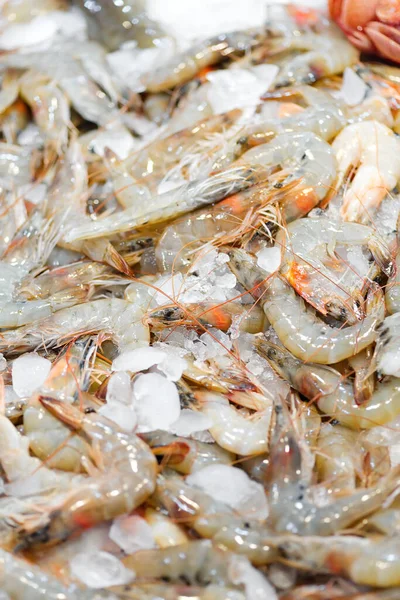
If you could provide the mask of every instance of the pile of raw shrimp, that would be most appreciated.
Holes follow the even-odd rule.
[[[322,13],[292,6],[243,15],[236,31],[229,5],[222,20],[228,32],[212,31],[195,42],[146,11],[144,0],[76,0],[2,0],[0,18],[0,596],[2,600],[399,600],[400,592],[400,254],[398,241],[400,205],[400,69],[361,56]]]

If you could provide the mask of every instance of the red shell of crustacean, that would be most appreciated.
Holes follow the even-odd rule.
[[[354,45],[362,51],[377,54],[384,58],[400,63],[400,0],[329,0],[329,7],[331,16],[340,26]]]

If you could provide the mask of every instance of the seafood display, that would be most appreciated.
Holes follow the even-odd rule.
[[[315,9],[286,5],[235,19],[226,12],[201,33],[182,35],[145,0],[2,0],[0,14],[0,600],[399,600],[400,584],[400,68],[370,58],[368,51],[398,61],[399,37],[390,42],[399,24],[397,2],[371,2],[360,24],[360,3],[332,1],[329,7],[333,21]]]

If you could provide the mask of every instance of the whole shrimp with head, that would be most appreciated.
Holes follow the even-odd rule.
[[[74,533],[132,511],[143,502],[154,491],[156,479],[156,460],[147,445],[135,435],[122,433],[115,424],[93,413],[85,415],[75,408],[59,401],[41,396],[40,401],[51,413],[59,418],[73,430],[92,443],[92,457],[97,460],[98,470],[84,481],[65,497],[59,508],[50,510],[47,515],[47,523],[37,529],[22,529],[19,533],[19,549],[55,544],[66,539]]]
[[[391,129],[375,120],[349,125],[339,134],[333,143],[332,147],[335,152],[338,163],[338,185],[347,184],[351,174],[356,169],[355,175],[344,192],[341,213],[344,220],[365,223],[373,221],[375,211],[379,206],[386,195],[394,189],[400,179],[400,142]]]
[[[268,274],[256,264],[256,258],[243,250],[232,248],[229,252],[231,259],[229,264],[239,281],[261,304],[269,322],[274,329],[282,344],[293,354],[300,359],[321,364],[332,364],[355,355],[375,341],[378,334],[375,327],[384,319],[384,307],[382,294],[375,287],[371,288],[367,300],[366,317],[361,321],[347,327],[337,328],[327,324],[312,310],[306,307],[302,299],[298,297],[288,284],[281,280],[279,275],[272,276],[268,282]]]

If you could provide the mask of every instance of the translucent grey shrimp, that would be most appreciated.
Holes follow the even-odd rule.
[[[26,301],[20,300],[0,304],[0,328],[12,329],[50,316],[58,311],[87,301],[91,294],[89,285],[82,287],[69,290],[58,292],[44,299]]]
[[[352,382],[348,381],[336,370],[319,364],[314,364],[297,359],[284,349],[260,340],[257,344],[257,348],[270,363],[272,367],[298,391],[307,398],[313,401],[324,414],[336,419],[343,425],[352,429],[369,429],[378,425],[383,425],[392,421],[400,414],[400,378],[392,378],[378,384],[370,399],[359,405],[355,402]]]
[[[182,53],[175,56],[165,65],[161,67],[154,72],[143,77],[142,81],[145,87],[148,92],[161,92],[185,83],[194,77],[202,68],[214,65],[221,61],[226,57],[235,53],[242,54],[259,44],[265,36],[265,32],[261,27],[246,31],[238,31],[219,35],[201,42]]]
[[[332,327],[325,323],[312,311],[305,306],[303,302],[288,285],[277,276],[273,277],[266,291],[264,272],[256,264],[255,258],[242,250],[235,249],[230,251],[231,260],[229,265],[244,287],[257,298],[261,298],[261,303],[268,319],[283,345],[298,358],[320,364],[331,364],[350,357],[368,346],[376,340],[377,336],[376,326],[383,320],[384,309],[380,295],[375,288],[370,291],[370,303],[367,316],[362,321],[348,327],[344,327],[340,329]]]
[[[90,600],[110,598],[110,594],[101,592],[102,591],[94,592],[91,590],[78,590],[75,585],[70,586],[66,586],[54,577],[49,575],[33,564],[0,548],[0,585],[2,592],[9,594],[15,600]]]
[[[173,583],[183,582],[189,585],[207,585],[211,584],[222,585],[233,585],[229,575],[230,563],[233,555],[217,548],[208,540],[193,540],[186,543],[168,548],[140,551],[125,559],[124,564],[135,572],[138,580],[155,579],[167,580]]]
[[[112,422],[93,413],[85,415],[73,407],[53,398],[49,399],[42,396],[39,400],[49,411],[59,418],[73,430],[95,444],[98,453],[100,470],[79,485],[63,499],[59,508],[49,510],[46,516],[46,524],[31,528],[27,527],[19,531],[18,549],[53,545],[86,528],[130,512],[145,501],[155,488],[157,463],[148,446],[135,435],[122,433]]]
[[[254,565],[261,565],[268,564],[277,558],[277,552],[272,546],[271,541],[273,536],[271,530],[257,520],[246,520],[238,516],[226,505],[218,502],[205,493],[190,486],[178,478],[163,478],[158,479],[154,500],[163,507],[167,509],[171,517],[177,518],[189,524],[201,537],[213,540],[215,544],[220,545],[238,554],[246,556]]]
[[[280,548],[284,556],[301,568],[344,575],[357,584],[383,588],[393,588],[400,585],[399,566],[400,536],[374,539],[363,538],[352,536],[333,536],[329,538],[292,536],[286,538],[282,537],[280,541]]]
[[[134,304],[118,298],[110,298],[91,301],[77,306],[61,310],[50,317],[22,327],[14,331],[3,331],[0,341],[1,351],[9,352],[16,350],[22,351],[36,348],[44,344],[47,347],[55,347],[62,339],[64,343],[77,335],[89,332],[101,332],[110,336],[121,350],[149,344],[149,329],[142,321],[143,317],[143,309]]]
[[[211,464],[224,464],[231,465],[234,461],[235,455],[221,448],[216,444],[208,444],[198,441],[182,437],[175,436],[163,431],[155,431],[141,436],[152,449],[154,455],[162,457],[162,464],[175,470],[183,474],[188,474]]]
[[[293,36],[284,49],[293,51],[301,50],[306,52],[285,61],[275,82],[275,87],[284,87],[295,84],[313,83],[321,77],[342,73],[346,67],[350,66],[358,61],[359,53],[336,28],[324,34],[305,33],[299,36]]]
[[[136,40],[139,47],[144,48],[153,46],[155,40],[166,36],[159,24],[149,18],[146,12],[146,3],[142,0],[125,0],[121,3],[108,2],[108,0],[98,0],[95,6],[82,0],[74,0],[74,3],[80,7],[84,12],[89,24],[89,32],[92,37],[99,41],[110,50],[116,50],[125,42]]]

